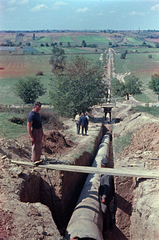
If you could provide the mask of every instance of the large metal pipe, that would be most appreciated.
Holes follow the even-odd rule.
[[[81,238],[89,238],[97,240],[103,240],[102,232],[103,228],[103,217],[98,198],[98,191],[101,174],[89,174],[87,178],[79,198],[71,218],[68,224],[65,237],[67,238],[65,239],[70,239],[74,237],[75,236],[77,236]],[[103,138],[101,144],[100,144],[98,152],[95,158],[92,166],[100,168],[101,166],[101,160],[104,158],[108,158],[109,152],[110,133],[106,133]]]

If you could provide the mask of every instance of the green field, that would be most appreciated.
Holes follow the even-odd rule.
[[[1,73],[0,86],[0,99],[1,103],[8,104],[13,103],[18,104],[21,99],[17,99],[11,91],[14,84],[18,77],[26,76],[30,75],[35,76],[38,71],[42,71],[45,75],[41,78],[45,86],[49,89],[49,78],[53,76],[51,69],[53,68],[49,63],[51,52],[52,54],[52,47],[40,47],[40,43],[49,43],[53,42],[52,40],[58,44],[62,41],[62,46],[68,58],[73,54],[83,54],[83,56],[91,58],[95,62],[99,61],[99,56],[109,47],[108,42],[119,43],[119,47],[115,47],[114,50],[116,53],[114,56],[115,73],[121,73],[130,72],[140,78],[143,82],[145,90],[143,94],[136,97],[145,101],[147,96],[148,101],[155,101],[156,97],[148,87],[148,83],[150,80],[152,74],[158,72],[159,58],[159,48],[151,48],[139,46],[145,41],[147,43],[155,46],[153,42],[149,42],[147,38],[149,34],[157,37],[157,33],[143,32],[135,32],[101,33],[71,33],[60,33],[35,33],[35,39],[33,42],[33,33],[25,33],[24,36],[14,33],[5,33],[0,34],[0,40],[4,39],[3,42],[9,40],[18,43],[22,40],[23,47],[16,48],[17,55],[15,55],[15,51],[3,51],[0,56],[0,67],[4,67],[4,70],[0,72]],[[80,45],[84,39],[87,44],[92,44],[94,43],[98,45],[97,49],[86,47],[76,47]],[[120,54],[124,52],[126,49],[128,52],[125,59],[120,59]],[[48,94],[41,99],[45,103],[49,103]],[[68,42],[70,42],[71,46],[70,48],[66,47]],[[24,44],[30,42],[31,46],[29,47]],[[121,39],[126,39],[126,41],[123,45]],[[153,55],[151,59],[147,56],[150,54]],[[125,80],[127,80],[126,76]]]
[[[78,40],[82,42],[84,39],[86,43],[108,43],[109,41],[109,40],[102,36],[90,36],[84,35],[86,36],[77,36]]]
[[[43,37],[35,39],[35,42],[46,43],[50,43],[51,42],[51,38],[49,37]]]
[[[115,62],[115,69],[116,73],[120,73],[131,72],[131,74],[136,76],[143,82],[144,92],[140,95],[135,96],[135,97],[138,101],[145,102],[156,102],[157,100],[157,95],[156,95],[148,88],[148,84],[151,79],[151,77],[153,74],[158,72],[159,61],[159,57],[158,53],[153,53],[151,58],[148,57],[148,53],[132,53],[126,55],[126,59],[120,59],[120,54],[116,54],[115,57],[114,64]],[[125,81],[126,81],[129,76],[127,76],[126,78],[125,76]]]
[[[143,43],[144,42],[136,39],[137,38],[131,37],[127,37],[127,40],[130,42],[138,45]]]
[[[52,53],[52,47],[34,47],[34,49],[35,49],[41,53],[50,54]]]
[[[26,115],[24,114],[20,114],[5,112],[0,112],[0,129],[1,129],[0,133],[0,137],[8,138],[10,139],[14,139],[22,136],[28,133],[27,132],[26,124],[23,125],[10,122],[9,119],[14,118],[12,117],[25,118],[26,120]]]
[[[65,42],[63,43],[71,42],[69,43],[73,42],[71,43],[76,42],[71,38],[73,37],[59,37],[59,42]]]

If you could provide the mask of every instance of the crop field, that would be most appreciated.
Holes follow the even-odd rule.
[[[24,47],[22,48],[24,52],[24,53],[29,54],[40,54],[40,52],[36,49],[32,47]]]
[[[75,41],[71,38],[73,37],[69,37],[65,36],[67,37],[63,36],[65,37],[59,37],[59,41],[62,42],[66,43],[68,42],[72,43],[70,42],[74,42]]]
[[[62,46],[68,58],[73,54],[83,54],[84,57],[88,57],[95,62],[99,61],[99,57],[109,46],[109,42],[118,43],[120,47],[115,47],[114,50],[116,52],[114,61],[115,67],[115,71],[118,73],[124,73],[129,71],[140,78],[144,84],[145,89],[143,93],[135,98],[145,101],[157,101],[157,97],[148,87],[148,82],[150,81],[152,74],[159,72],[159,48],[155,48],[154,42],[159,41],[159,39],[152,39],[147,37],[152,34],[141,32],[140,34],[136,32],[129,32],[127,37],[126,32],[116,33],[105,33],[101,32],[97,33],[79,32],[64,32],[54,33],[35,32],[35,39],[33,42],[33,33],[15,34],[17,33],[0,33],[0,44],[10,41],[16,44],[23,42],[21,47],[16,46],[11,48],[9,47],[0,47],[0,102],[6,104],[18,104],[23,102],[15,96],[12,90],[15,83],[19,77],[31,76],[35,76],[38,71],[43,71],[44,76],[39,77],[49,92],[49,79],[53,77],[52,71],[52,67],[49,63],[52,51],[51,43],[62,42]],[[83,40],[85,40],[86,44],[97,44],[98,48],[82,47],[76,47],[81,45]],[[47,104],[49,103],[48,93],[41,98],[39,100]],[[139,46],[143,43],[143,41],[154,46],[151,48]],[[125,59],[120,59],[120,54],[124,52],[126,49],[128,52]],[[40,47],[41,42],[45,45],[47,42],[49,46]],[[70,43],[71,47],[67,47],[68,42]],[[25,44],[30,42],[30,47]],[[157,33],[153,33],[154,36],[158,36]],[[152,58],[147,57],[151,53]],[[122,42],[125,38],[127,42]]]
[[[40,53],[51,54],[52,52],[52,46],[51,48],[49,47],[34,47],[34,49],[38,51]]]
[[[46,104],[49,104],[49,99],[48,95],[50,88],[49,84],[50,80],[50,78],[53,78],[52,70],[52,66],[49,62],[51,56],[49,55],[0,55],[0,67],[5,69],[0,70],[0,103],[3,104],[22,104],[22,100],[16,96],[12,90],[17,79],[22,77],[29,76],[35,76],[38,71],[42,71],[44,75],[42,76],[38,76],[39,80],[44,84],[44,86],[47,90],[47,94],[39,98],[38,100]],[[99,58],[100,54],[85,54],[84,57],[87,57],[91,59],[95,62],[99,60]],[[70,56],[69,54],[68,57]]]
[[[35,39],[35,42],[46,43],[50,43],[51,42],[51,38],[49,37],[42,37]]]
[[[134,75],[135,73],[137,74],[140,72],[158,72],[159,70],[159,57],[158,53],[153,53],[151,58],[148,57],[149,54],[147,53],[129,53],[131,54],[127,54],[125,59],[120,59],[120,54],[116,54],[115,57],[115,68],[117,73],[123,73],[123,65],[127,62],[128,62],[127,67],[131,73],[132,72]]]
[[[0,67],[5,69],[1,70],[0,69],[0,74],[1,78],[19,77],[29,75],[34,75],[40,70],[44,72],[44,75],[46,75],[50,74],[51,70],[51,65],[49,64],[50,56],[48,55],[0,55]]]
[[[127,39],[130,43],[137,44],[138,45],[143,43],[143,41],[138,40],[135,38],[131,37],[127,37]]]
[[[132,74],[138,77],[143,83],[144,91],[142,94],[135,97],[137,100],[145,102],[150,102],[157,101],[157,95],[156,95],[148,88],[148,84],[151,79],[151,76],[156,73],[159,73],[159,54],[157,53],[153,53],[151,58],[148,57],[149,54],[147,53],[131,53],[126,55],[126,59],[120,59],[120,54],[116,54],[115,57],[115,62],[114,60],[115,65],[116,73],[125,73],[126,71],[129,72],[130,70],[131,74]],[[125,80],[126,81],[128,77],[126,77]]]
[[[87,44],[87,42],[90,43],[105,43],[109,42],[109,40],[102,36],[77,36],[78,40],[82,42],[84,39]]]

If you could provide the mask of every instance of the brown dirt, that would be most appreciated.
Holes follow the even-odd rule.
[[[25,176],[29,174],[27,167],[18,167],[14,164],[10,164],[9,160],[14,159],[28,161],[30,161],[31,150],[31,146],[28,135],[16,140],[0,139],[0,162],[1,166],[0,173],[0,180],[1,184],[0,193],[0,213],[1,217],[0,228],[0,237],[5,240],[20,239],[17,235],[22,236],[27,240],[31,235],[30,239],[43,239],[38,237],[40,229],[38,226],[45,225],[46,218],[42,224],[41,222],[43,218],[41,214],[48,212],[46,209],[41,209],[35,202],[31,211],[29,206],[19,202],[19,190]],[[121,137],[125,134],[133,133],[132,137],[132,141],[130,145],[124,148],[122,152],[118,154],[117,158],[115,161],[116,156],[114,154],[115,167],[121,167],[122,164],[140,163],[145,162],[145,168],[151,169],[158,168],[159,164],[158,136],[159,131],[158,127],[159,123],[159,119],[155,118],[148,114],[144,114],[132,120],[137,114],[133,114],[129,110],[132,104],[124,102],[122,103],[117,103],[116,108],[113,108],[113,116],[122,115],[122,121],[113,126],[113,138]],[[66,121],[63,129],[59,130],[52,130],[45,132],[43,144],[43,155],[47,158],[55,158],[64,161],[68,159],[73,162],[72,154],[77,154],[78,152],[87,150],[92,140],[97,134],[100,128],[103,115],[102,109],[98,107],[93,109],[90,117],[90,121],[88,135],[83,137],[76,134],[76,126],[72,118]],[[20,205],[19,208],[24,208],[29,217],[30,225],[23,227],[23,221],[19,222],[17,215],[15,217],[15,211],[13,202]],[[107,233],[106,239],[121,239],[126,235],[129,240],[129,234],[120,229],[118,224],[114,229],[114,233],[111,232]],[[56,226],[50,214],[46,216],[49,220],[49,224],[54,231],[54,237],[52,234],[50,239],[61,239]],[[53,184],[57,185],[56,189],[56,195],[60,197],[60,182],[57,184],[55,179]],[[17,234],[13,229],[17,228],[18,224],[20,229]],[[29,226],[32,226],[34,230],[30,231],[30,236],[28,232]],[[50,238],[41,233],[45,240]],[[26,218],[25,213],[22,213],[23,218]],[[125,231],[129,232],[128,225]],[[21,229],[25,229],[24,234]],[[120,236],[120,238],[116,238],[116,235]],[[56,180],[60,177],[55,176]],[[34,225],[36,225],[36,231],[35,229]],[[135,101],[134,104],[138,104]],[[37,177],[36,181],[39,181]],[[153,160],[154,158],[158,160]]]
[[[58,171],[50,171],[47,173],[43,170],[41,171],[22,166],[18,166],[10,163],[10,160],[26,161],[30,162],[31,154],[31,144],[28,134],[16,140],[11,140],[3,138],[0,138],[0,166],[1,164],[0,173],[0,239],[6,240],[33,239],[45,239],[49,240],[54,239],[58,240],[62,239],[54,221],[56,221],[60,225],[57,219],[53,220],[48,207],[51,209],[50,204],[51,199],[49,199],[50,183],[54,190],[54,197],[57,204],[57,210],[55,207],[54,212],[56,212],[60,207],[60,203],[62,196],[61,187],[63,174]],[[76,126],[73,119],[65,120],[62,126],[58,131],[58,124],[53,124],[57,129],[46,131],[44,133],[43,146],[42,153],[45,159],[56,160],[66,163],[74,163],[76,156],[78,159],[85,150],[86,154],[90,146],[92,146],[95,139],[98,135],[101,128],[100,120],[104,114],[97,109],[94,112],[89,124],[88,136],[76,135]],[[23,191],[24,183],[27,178],[28,180],[27,190]],[[26,196],[26,191],[30,191],[30,181],[33,181],[31,192]],[[74,175],[70,175],[74,179],[78,178],[78,174]],[[19,201],[32,202],[32,204],[27,204]],[[69,188],[66,183],[65,192]],[[43,193],[42,200],[40,196],[41,191]],[[84,162],[82,158],[80,162]],[[68,199],[68,195],[64,197]],[[36,175],[29,175],[33,173]],[[43,204],[39,203],[41,200]],[[38,172],[40,172],[40,178]]]
[[[55,155],[60,154],[60,155],[68,150],[76,144],[69,140],[66,140],[64,136],[60,133],[57,131],[48,131],[50,132],[45,132],[43,141],[43,145],[42,150],[43,148],[43,154],[47,156],[51,155]]]
[[[133,100],[131,97],[130,104],[124,104],[127,102],[117,103],[117,108],[113,110],[114,116],[121,116],[121,122],[114,125],[113,128],[113,137],[114,167],[125,169],[125,170],[134,164],[137,164],[131,169],[159,169],[159,119],[152,116],[146,113],[141,113],[141,115],[137,117],[137,113],[132,114],[129,110],[132,104],[139,104],[136,102],[132,102]],[[108,232],[104,238],[108,240],[115,239],[113,240],[143,239],[158,239],[158,234],[156,238],[154,236],[158,227],[153,224],[153,229],[150,231],[145,227],[151,223],[146,217],[146,212],[149,206],[151,206],[151,190],[158,188],[158,180],[146,180],[138,178],[138,180],[133,178],[115,176],[115,183],[116,193],[115,198],[116,204],[116,225],[113,230]],[[132,133],[131,143],[120,152],[115,149],[121,143],[117,140]],[[152,207],[151,210],[151,214],[156,216],[156,222],[158,221],[156,209]],[[139,207],[137,202],[144,201],[144,203]],[[158,198],[157,191],[156,192],[154,198]],[[140,213],[143,217],[141,219],[138,213]],[[138,209],[137,213],[132,209]],[[144,200],[142,200],[142,195],[144,196]],[[150,191],[150,195],[146,193]],[[154,235],[151,235],[153,231]]]

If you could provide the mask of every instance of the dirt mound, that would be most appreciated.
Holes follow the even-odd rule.
[[[60,133],[57,131],[50,131],[44,134],[43,145],[42,150],[45,155],[52,155],[61,154],[67,151],[67,149],[68,149],[75,145],[74,144],[71,140],[66,140],[64,136]]]
[[[139,150],[144,151],[158,151],[159,145],[159,127],[158,125],[154,123],[150,123],[140,128],[137,132],[133,134],[132,139],[132,141],[130,145],[124,148],[122,155],[128,155],[131,153],[135,153]]]

